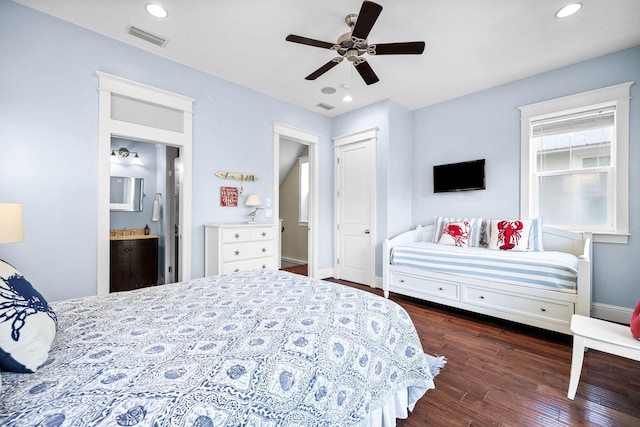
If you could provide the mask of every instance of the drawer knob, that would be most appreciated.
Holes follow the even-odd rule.
[[[543,312],[546,312],[546,308],[542,307],[544,308],[541,308],[542,313]]]
[[[264,253],[268,250],[266,248],[262,248],[262,252]]]
[[[438,288],[439,291],[443,291],[443,288],[441,287]]]
[[[234,237],[237,239],[241,238],[240,237],[240,233],[235,233]]]
[[[263,263],[262,268],[265,269],[266,267],[265,263],[264,265]]]
[[[267,233],[266,232],[262,232],[262,237],[266,237],[267,235]]]
[[[404,283],[404,279],[400,279],[400,283]]]
[[[239,272],[240,271],[239,268],[235,268],[234,272]]]
[[[482,295],[479,296],[480,299],[484,299],[485,297]]]
[[[240,251],[239,250],[235,250],[234,253],[237,257],[238,256],[240,255]]]

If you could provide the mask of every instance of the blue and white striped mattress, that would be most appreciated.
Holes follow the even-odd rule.
[[[390,263],[395,266],[403,266],[468,277],[518,285],[522,285],[572,293],[576,293],[578,259],[575,255],[563,252],[549,251],[526,252],[518,251],[502,251],[476,247],[457,247],[428,242],[420,242],[393,247]]]

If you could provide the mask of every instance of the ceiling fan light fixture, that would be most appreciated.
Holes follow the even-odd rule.
[[[574,14],[579,11],[582,7],[582,3],[580,2],[576,2],[574,3],[568,4],[559,9],[555,14],[555,17],[560,18],[565,18],[570,16]]]
[[[145,6],[145,8],[148,13],[157,18],[165,18],[169,15],[168,14],[167,10],[162,6],[158,4],[154,3],[150,3]]]

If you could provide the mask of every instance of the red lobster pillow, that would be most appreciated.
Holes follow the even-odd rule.
[[[529,238],[532,222],[531,220],[493,220],[490,221],[489,234],[489,249],[503,250],[528,251]]]
[[[631,331],[634,337],[638,339],[640,339],[640,301],[639,301],[634,311],[633,311],[630,325]]]
[[[474,224],[474,220],[464,220],[466,221],[454,222],[445,222],[442,229],[442,234],[438,242],[439,244],[466,247],[472,246],[471,241],[472,232]]]

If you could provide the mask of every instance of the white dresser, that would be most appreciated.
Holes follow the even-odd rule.
[[[238,271],[260,268],[280,269],[280,236],[277,225],[273,224],[205,224],[205,276],[232,273]]]

